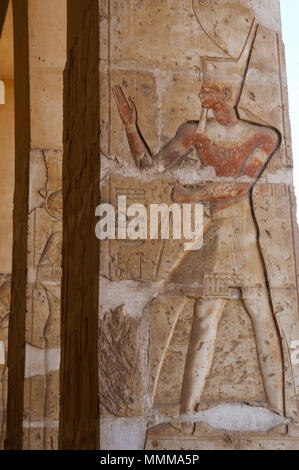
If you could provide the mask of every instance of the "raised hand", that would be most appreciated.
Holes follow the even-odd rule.
[[[123,123],[125,127],[128,127],[136,125],[137,119],[137,114],[136,110],[135,105],[130,97],[128,102],[120,86],[116,86],[112,90],[119,113]]]
[[[150,151],[147,146],[141,135],[140,131],[137,126],[137,114],[136,109],[134,103],[131,98],[127,100],[120,86],[116,86],[112,90],[118,110],[126,131],[128,141],[136,166],[141,169],[152,166],[152,159]]]

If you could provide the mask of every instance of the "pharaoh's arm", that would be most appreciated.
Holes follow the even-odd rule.
[[[121,88],[118,86],[113,89],[113,92],[120,116],[124,125],[133,158],[137,167],[141,169],[154,166],[164,169],[167,169],[188,154],[193,149],[192,135],[196,130],[198,123],[184,123],[178,130],[175,137],[160,150],[156,155],[152,155],[142,136],[137,124],[137,114],[135,106],[131,98],[127,100]]]
[[[116,104],[121,118],[125,128],[129,144],[133,158],[137,167],[142,168],[148,167],[152,165],[152,160],[151,153],[144,141],[142,136],[138,128],[137,123],[137,114],[135,106],[131,98],[130,97],[128,102],[120,86],[116,86],[118,87],[113,88],[113,92]]]
[[[219,183],[209,182],[195,189],[190,189],[179,187],[178,186],[174,188],[172,194],[172,198],[174,202],[182,203],[199,202],[209,202],[214,203],[220,201],[237,198],[243,195],[249,191],[251,185],[250,183],[234,182],[223,182]]]
[[[255,148],[249,157],[245,162],[240,172],[239,176],[245,176],[253,178],[257,181],[261,175],[265,167],[266,167],[275,151],[279,148],[279,136],[277,132],[272,129],[266,128],[262,133],[262,131],[258,134],[257,138],[257,142]]]
[[[131,151],[134,160],[137,167],[142,169],[147,167],[151,167],[153,163],[151,153],[144,140],[139,129],[136,124],[132,126],[126,126],[126,132],[128,141]]]

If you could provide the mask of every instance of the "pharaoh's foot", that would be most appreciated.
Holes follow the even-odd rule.
[[[193,434],[195,430],[195,424],[190,422],[186,422],[181,424],[181,430],[182,434],[189,436],[193,435]]]
[[[274,429],[274,433],[275,433],[281,436],[284,436],[288,434],[288,426],[285,424],[279,426]]]

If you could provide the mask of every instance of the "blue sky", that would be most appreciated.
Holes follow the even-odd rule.
[[[285,45],[286,53],[289,100],[289,107],[292,131],[292,132],[294,167],[294,181],[296,190],[297,202],[297,220],[299,220],[299,25],[298,21],[299,15],[299,0],[280,0],[281,8],[283,35],[283,40]]]

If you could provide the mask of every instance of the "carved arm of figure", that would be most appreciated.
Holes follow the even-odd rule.
[[[116,86],[113,90],[115,100],[118,110],[126,131],[129,145],[136,165],[139,168],[143,168],[148,167],[152,165],[152,160],[150,152],[142,137],[137,125],[137,113],[135,105],[130,97],[128,102],[120,86]]]
[[[114,98],[121,118],[125,128],[131,152],[137,167],[141,169],[160,165],[163,170],[171,166],[192,151],[193,146],[193,142],[186,140],[186,136],[191,130],[191,126],[194,133],[199,123],[184,123],[178,130],[176,136],[155,155],[153,157],[142,136],[137,124],[137,113],[135,105],[132,99],[127,100],[120,86],[113,87]]]
[[[209,202],[214,203],[218,201],[229,200],[233,199],[237,197],[241,196],[249,191],[251,184],[249,183],[234,183],[228,182],[218,183],[210,182],[205,184],[195,189],[188,189],[183,187],[177,186],[173,189],[172,196],[172,200],[177,203],[204,202]]]
[[[244,165],[241,169],[239,176],[247,176],[253,178],[257,181],[260,177],[264,169],[267,165],[275,152],[279,148],[280,142],[280,138],[278,132],[273,130],[274,129],[265,128],[263,132],[260,132],[257,136],[257,142],[253,151],[250,155],[245,161]]]

